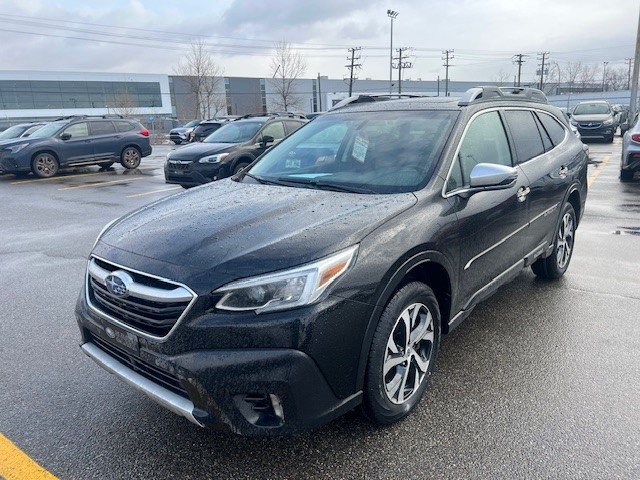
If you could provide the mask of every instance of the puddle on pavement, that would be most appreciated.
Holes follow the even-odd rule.
[[[640,227],[619,227],[619,229],[614,231],[613,234],[616,235],[635,235],[640,236]]]

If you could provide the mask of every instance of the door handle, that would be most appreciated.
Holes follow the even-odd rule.
[[[518,201],[523,202],[525,201],[527,196],[530,192],[530,187],[526,187],[522,186],[518,191],[516,195],[518,199]]]
[[[567,175],[569,171],[569,167],[562,165],[559,170],[559,175],[561,178],[565,178]]]

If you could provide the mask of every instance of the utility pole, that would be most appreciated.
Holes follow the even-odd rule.
[[[628,65],[628,70],[627,89],[628,90],[630,89],[631,81],[631,74],[632,70],[633,58],[626,58],[625,61]]]
[[[539,88],[542,92],[544,84],[545,61],[550,52],[546,51],[544,52],[539,52],[538,55],[540,56],[539,59],[541,61],[540,68],[540,73]]]
[[[606,68],[609,62],[608,61],[604,61],[603,64],[603,75],[602,88],[602,92],[605,92],[606,88]]]
[[[516,85],[518,88],[521,84],[521,74],[522,64],[525,62],[524,57],[527,57],[527,55],[521,54],[522,53],[514,55],[513,60],[518,66],[517,79]]]
[[[453,54],[454,50],[453,49],[449,49],[442,52],[443,54],[442,60],[444,61],[443,65],[445,68],[445,96],[449,96],[449,67],[451,67],[450,60],[454,58]]]
[[[437,96],[441,95],[440,94],[440,77],[438,74],[437,79]]]
[[[640,15],[639,17],[636,40],[635,52],[633,66],[633,70],[631,86],[630,111],[629,123],[630,125],[634,122],[637,109],[638,78],[639,74],[640,62]]]
[[[412,62],[406,61],[406,52],[411,49],[408,47],[397,48],[398,56],[394,59],[397,63],[391,66],[398,69],[398,94],[401,94],[401,90],[402,70],[408,68],[412,68]]]
[[[351,62],[345,67],[349,70],[349,97],[352,97],[353,84],[356,78],[354,75],[354,70],[359,68],[363,65],[360,63],[354,63],[361,58],[359,54],[356,57],[356,52],[360,51],[362,47],[353,47],[348,49],[350,56],[346,59]]]
[[[393,86],[393,25],[394,19],[398,17],[399,12],[391,10],[387,10],[387,15],[390,19],[391,26],[390,37],[390,65],[389,88],[389,92],[391,95]]]
[[[318,91],[318,111],[322,112],[322,103],[321,84],[321,77],[319,72],[317,77]]]

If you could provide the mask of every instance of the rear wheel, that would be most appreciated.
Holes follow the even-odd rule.
[[[408,416],[420,401],[426,389],[435,366],[440,338],[440,313],[436,298],[432,290],[421,282],[413,282],[406,285],[396,292],[386,306],[376,329],[369,354],[364,395],[364,413],[376,424],[383,425],[396,422]]]
[[[141,154],[139,150],[135,147],[128,147],[123,150],[121,157],[121,162],[122,166],[128,169],[133,169],[137,168],[140,164],[141,160]]]
[[[629,182],[633,181],[635,172],[631,170],[627,170],[621,169],[620,172],[620,180],[623,182]]]
[[[33,158],[32,163],[32,171],[37,177],[44,178],[48,178],[52,177],[57,174],[59,167],[59,163],[55,156],[50,153],[40,153]]]
[[[563,208],[561,220],[556,233],[553,251],[549,257],[539,259],[531,265],[533,272],[539,277],[550,280],[562,277],[568,268],[572,256],[575,238],[576,216],[573,207],[570,203],[566,203]]]

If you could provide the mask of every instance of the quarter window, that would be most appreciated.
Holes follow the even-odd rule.
[[[134,125],[128,122],[122,121],[117,121],[113,123],[115,123],[116,129],[118,132],[122,133],[136,129]]]
[[[559,122],[554,119],[551,115],[540,113],[538,113],[538,117],[540,120],[546,131],[549,135],[554,145],[556,146],[564,140],[565,136],[565,129],[561,126]]]
[[[78,138],[85,137],[89,136],[89,132],[88,125],[85,121],[80,123],[74,124],[65,129],[64,132],[70,134],[72,138]]]
[[[470,186],[470,174],[474,166],[480,163],[498,164],[512,167],[512,158],[505,130],[498,112],[494,111],[480,115],[470,124],[460,147],[448,181],[448,191]]]
[[[527,110],[506,110],[505,114],[513,139],[518,163],[523,163],[545,152],[541,137],[532,112]]]

